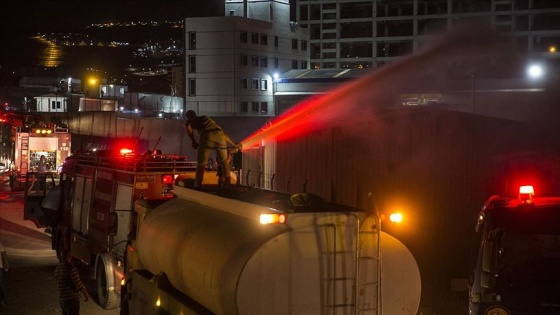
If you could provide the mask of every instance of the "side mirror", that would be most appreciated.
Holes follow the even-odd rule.
[[[115,211],[109,213],[108,221],[109,225],[109,230],[108,232],[110,236],[114,236],[117,235],[118,229],[118,216],[117,212],[113,212]]]

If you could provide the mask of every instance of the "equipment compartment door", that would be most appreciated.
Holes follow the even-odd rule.
[[[89,209],[91,201],[92,179],[87,177],[77,176],[76,178],[74,198],[72,213],[72,229],[87,235]]]

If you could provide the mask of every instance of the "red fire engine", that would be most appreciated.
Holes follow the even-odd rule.
[[[48,171],[56,172],[58,168],[71,153],[71,135],[67,128],[55,126],[50,126],[42,128],[34,128],[29,131],[18,131],[15,140],[15,154],[14,159],[16,169],[21,175],[25,175],[29,171],[36,171],[37,164],[41,156],[45,156]]]
[[[133,210],[133,202],[138,199],[173,198],[172,188],[174,177],[179,174],[194,172],[196,164],[183,157],[159,155],[140,156],[132,154],[107,155],[99,151],[71,156],[65,162],[59,179],[50,173],[44,174],[28,171],[25,178],[25,195],[24,218],[33,221],[39,227],[49,227],[52,231],[52,245],[58,255],[62,249],[69,249],[72,256],[80,260],[95,278],[100,305],[107,309],[118,307],[120,302],[120,281],[123,275],[124,255]]]

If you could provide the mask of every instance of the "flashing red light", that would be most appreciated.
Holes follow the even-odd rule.
[[[162,178],[162,183],[165,184],[172,184],[173,182],[173,175],[163,175]]]
[[[526,186],[521,186],[519,190],[519,201],[524,204],[529,204],[533,202],[534,188],[532,185],[524,185]]]
[[[134,151],[132,150],[127,148],[123,148],[120,150],[120,154],[124,155],[129,154],[130,154]]]

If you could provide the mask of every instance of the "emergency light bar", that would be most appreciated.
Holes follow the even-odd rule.
[[[52,133],[52,130],[50,129],[33,129],[33,133],[34,133],[38,135],[48,135]]]
[[[526,186],[521,186],[519,190],[519,199],[520,203],[525,204],[530,204],[533,202],[534,188],[532,185],[524,185]]]
[[[286,219],[286,218],[285,214],[281,214],[276,213],[272,214],[261,214],[260,217],[260,223],[264,225],[265,224],[269,224],[284,223]]]

